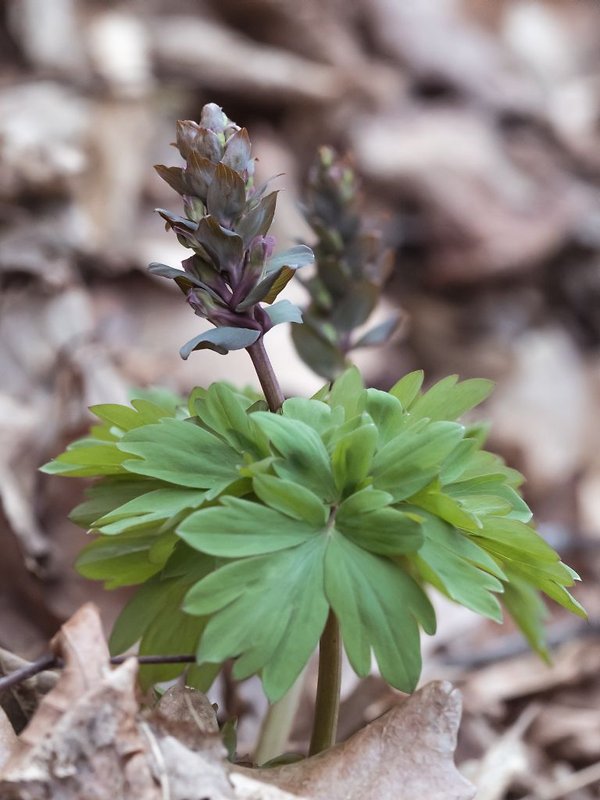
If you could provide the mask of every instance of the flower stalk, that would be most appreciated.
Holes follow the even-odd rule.
[[[320,640],[318,677],[316,703],[312,735],[309,750],[309,755],[315,755],[334,745],[336,741],[339,711],[341,684],[341,663],[342,641],[340,632],[339,623],[334,613],[330,610],[324,630]]]

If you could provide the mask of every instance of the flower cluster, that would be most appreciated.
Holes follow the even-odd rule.
[[[184,216],[161,209],[157,210],[183,246],[194,252],[182,262],[183,270],[155,262],[148,267],[152,273],[174,280],[184,293],[189,304],[197,315],[210,321],[216,329],[200,334],[182,347],[181,356],[186,359],[193,350],[208,348],[224,354],[230,350],[248,347],[277,323],[302,321],[300,311],[287,300],[271,305],[297,269],[313,262],[313,253],[307,246],[301,245],[273,257],[274,239],[268,233],[275,212],[277,191],[267,192],[268,184],[256,188],[254,181],[254,161],[247,131],[233,123],[216,104],[209,104],[203,107],[200,123],[187,120],[177,122],[176,146],[185,162],[185,167],[156,165],[157,173],[183,198]],[[270,305],[266,310],[261,302]]]
[[[388,341],[398,326],[400,316],[397,312],[383,322],[357,335],[355,330],[365,324],[379,302],[381,290],[393,267],[393,252],[383,244],[381,232],[366,224],[362,200],[356,176],[349,157],[339,157],[330,147],[321,147],[310,171],[304,202],[305,215],[317,238],[315,247],[316,274],[304,283],[311,297],[310,305],[303,313],[303,325],[292,330],[293,340],[300,355],[317,373],[332,380],[348,366],[348,353],[355,348],[381,345]]]

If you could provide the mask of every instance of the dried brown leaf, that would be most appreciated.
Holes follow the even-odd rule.
[[[0,706],[0,769],[10,756],[14,749],[17,743],[17,736],[4,710]]]
[[[96,800],[124,798],[158,800],[160,793],[151,768],[152,763],[145,753],[148,747],[136,723],[137,703],[135,697],[136,662],[131,659],[114,671],[109,670],[108,652],[97,609],[90,603],[80,609],[65,625],[52,643],[54,651],[65,660],[65,668],[55,688],[45,697],[32,721],[20,737],[0,775],[0,796],[8,800],[34,800],[50,797],[68,800],[84,797]]]
[[[316,800],[414,800],[421,797],[430,800],[469,800],[474,796],[475,788],[460,775],[454,764],[453,757],[461,711],[460,694],[448,682],[432,682],[343,743],[322,754],[297,763],[267,770],[258,770],[251,773],[254,777],[277,785],[284,790],[305,795]]]

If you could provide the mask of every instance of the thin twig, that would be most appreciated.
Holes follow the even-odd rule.
[[[32,662],[0,678],[0,692],[19,684],[41,672],[52,669],[60,668],[64,666],[63,660],[52,654],[47,654]],[[109,662],[113,665],[121,664],[129,658],[136,658],[139,664],[145,665],[160,664],[195,663],[196,659],[192,653],[183,655],[122,655],[111,657]]]

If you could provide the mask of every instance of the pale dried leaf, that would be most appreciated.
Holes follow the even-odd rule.
[[[432,682],[346,741],[326,752],[301,762],[267,770],[257,770],[251,774],[258,779],[273,783],[287,791],[303,794],[315,800],[414,800],[421,797],[430,800],[470,800],[474,795],[474,787],[460,775],[454,764],[453,758],[461,712],[460,694],[448,682]]]
[[[461,767],[477,787],[477,800],[502,800],[516,779],[526,775],[531,768],[530,759],[528,749],[523,741],[523,737],[540,710],[538,706],[533,704],[528,706],[511,728],[502,735],[496,741],[487,751],[482,759],[469,765],[463,763]]]
[[[197,17],[168,16],[150,27],[151,45],[158,64],[167,71],[194,77],[201,72],[204,84],[214,90],[234,90],[272,98],[285,96],[286,102],[299,101],[328,102],[339,96],[342,91],[349,88],[348,76],[344,72],[333,67],[308,60],[278,48],[255,44],[249,39],[209,19]],[[230,56],[235,52],[235,60]],[[241,71],[239,64],[245,65]]]
[[[277,787],[256,780],[246,774],[233,772],[230,777],[235,790],[235,797],[239,800],[310,800],[309,798],[296,794],[292,794]]]
[[[17,743],[17,736],[4,710],[0,706],[0,769],[2,768],[3,764],[7,762]]]
[[[596,679],[600,670],[600,643],[587,640],[579,640],[566,644],[553,654],[554,661],[550,667],[541,664],[537,656],[530,654],[504,662],[491,665],[473,674],[463,689],[465,704],[468,709],[480,712],[497,710],[499,705],[508,701],[575,684],[586,679]]]

